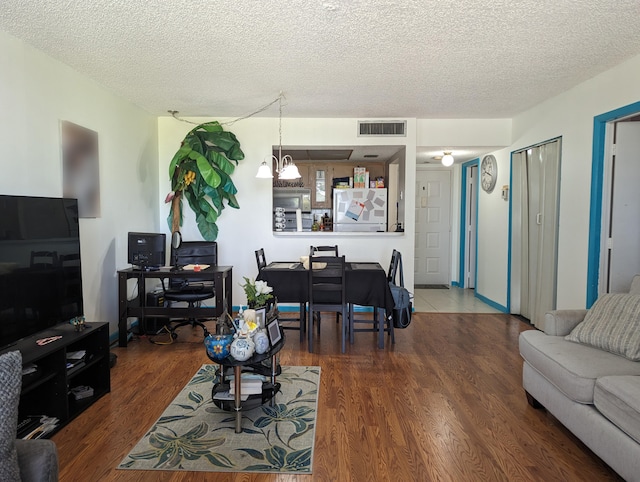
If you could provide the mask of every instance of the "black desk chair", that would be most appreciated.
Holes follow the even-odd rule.
[[[189,308],[193,308],[201,302],[215,297],[215,287],[213,281],[190,278],[185,270],[185,276],[169,278],[168,288],[162,279],[165,300],[170,303],[175,302],[187,302]],[[178,249],[172,248],[171,259],[175,261],[177,266],[182,266],[194,264],[217,266],[217,243],[202,241],[182,242]],[[193,327],[200,326],[204,331],[204,336],[208,336],[208,330],[202,322],[194,318],[178,321],[175,325],[170,327],[171,336],[175,339],[177,335],[174,331],[179,327],[189,324]]]
[[[309,312],[308,345],[309,352],[313,352],[313,325],[315,312],[335,312],[342,314],[341,341],[341,350],[343,354],[346,350],[346,339],[348,328],[345,269],[345,257],[332,257],[316,256],[309,259]],[[320,332],[320,317],[317,317],[318,335]]]
[[[267,266],[264,250],[263,248],[259,248],[261,249],[255,251],[255,255],[258,269],[258,273],[260,273],[261,272],[263,268]]]

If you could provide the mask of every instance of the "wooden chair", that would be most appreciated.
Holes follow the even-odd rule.
[[[355,318],[354,309],[354,305],[349,304],[349,325],[350,343],[354,343],[355,339],[354,332],[377,332],[379,331],[377,307],[373,307],[373,319]],[[389,269],[387,273],[387,281],[395,283],[396,275],[401,257],[400,252],[394,249],[392,253]],[[393,322],[389,313],[385,313],[384,322],[386,325],[383,330],[389,334],[392,343],[395,343],[395,336]],[[367,324],[372,326],[365,328],[355,328],[359,324]]]
[[[279,316],[278,318],[282,329],[298,330],[300,333],[300,342],[304,341],[304,335],[306,327],[306,303],[300,303],[299,308],[299,317],[285,317]],[[261,272],[267,265],[264,249],[262,248],[255,251],[255,255],[258,269],[259,276]]]
[[[338,249],[337,245],[332,246],[326,245],[324,246],[310,246],[310,252],[309,257],[326,256],[335,256],[335,257],[339,256]],[[335,319],[337,324],[339,321],[340,313],[336,313]]]
[[[387,275],[387,281],[395,283],[396,276],[401,256],[400,252],[394,249],[392,253],[389,269]]]
[[[315,256],[339,256],[338,249],[338,245],[332,246],[310,246],[310,257]]]
[[[258,269],[258,273],[260,273],[263,268],[267,266],[264,250],[265,249],[261,248],[257,250],[256,249],[255,254]]]
[[[308,351],[313,353],[313,330],[314,312],[335,312],[342,314],[341,339],[341,350],[343,354],[346,350],[346,341],[348,326],[346,295],[345,264],[345,257],[330,257],[318,256],[310,258],[309,275],[309,315],[308,338]],[[321,317],[317,318],[319,334]]]

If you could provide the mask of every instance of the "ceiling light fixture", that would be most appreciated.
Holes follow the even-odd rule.
[[[449,151],[444,151],[441,161],[443,166],[448,167],[452,166],[454,162],[454,157],[453,157],[451,152]]]
[[[282,180],[292,180],[301,178],[301,175],[291,156],[289,155],[282,156],[282,99],[283,97],[282,92],[279,97],[279,135],[278,158],[274,155],[271,156],[272,163],[275,162],[276,170],[278,173],[278,178]],[[261,164],[256,175],[257,178],[273,178],[271,169],[266,160],[264,160]]]

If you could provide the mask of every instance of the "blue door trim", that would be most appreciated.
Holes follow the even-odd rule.
[[[461,288],[465,287],[464,273],[465,259],[465,251],[466,229],[465,223],[466,219],[466,213],[467,191],[466,186],[468,175],[468,169],[475,165],[479,167],[480,158],[477,158],[461,164],[462,171],[461,182],[461,200],[460,233],[459,256],[459,273],[457,286]],[[478,204],[478,189],[476,189],[476,222],[478,222],[477,210]],[[476,254],[477,252],[477,235],[476,237]],[[476,271],[476,278],[477,276],[477,269]]]
[[[640,101],[594,117],[593,145],[592,154],[592,166],[590,204],[589,237],[588,254],[586,308],[590,308],[598,297],[598,291],[600,260],[600,253],[602,214],[602,203],[605,159],[606,125],[610,122],[640,112]]]

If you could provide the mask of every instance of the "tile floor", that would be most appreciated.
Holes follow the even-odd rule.
[[[475,290],[452,287],[449,289],[416,289],[414,292],[414,308],[416,312],[433,312],[456,313],[498,313],[500,312],[475,297]]]

